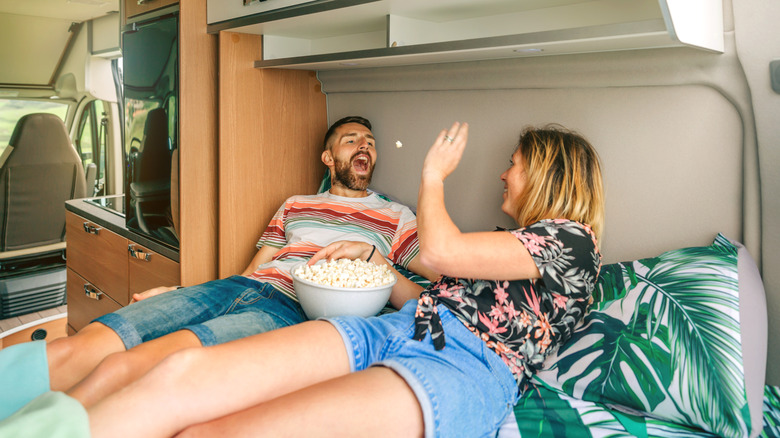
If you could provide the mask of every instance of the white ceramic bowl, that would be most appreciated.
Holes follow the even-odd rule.
[[[297,277],[294,271],[305,262],[292,266],[291,274],[296,295],[306,315],[311,319],[336,316],[353,315],[365,317],[374,316],[387,304],[393,287],[397,280],[394,275],[393,282],[382,286],[361,288],[349,288],[328,286],[319,284]]]

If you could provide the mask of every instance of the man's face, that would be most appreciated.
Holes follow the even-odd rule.
[[[377,156],[373,134],[369,129],[358,123],[348,123],[336,129],[330,151],[333,161],[334,170],[333,185],[341,185],[349,189],[362,191],[367,189],[371,179]]]

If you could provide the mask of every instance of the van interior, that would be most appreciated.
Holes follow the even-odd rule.
[[[523,127],[556,123],[583,134],[597,149],[603,164],[606,195],[606,228],[600,245],[604,265],[649,260],[679,249],[710,246],[722,236],[742,248],[736,284],[738,381],[745,396],[745,436],[779,436],[780,426],[758,427],[770,416],[780,414],[780,269],[780,197],[780,148],[780,38],[776,37],[780,5],[770,0],[425,0],[152,0],[40,0],[33,2],[0,0],[0,209],[0,346],[71,335],[100,315],[128,305],[133,293],[164,285],[191,285],[240,273],[253,257],[257,240],[279,205],[290,195],[315,193],[325,175],[320,158],[322,137],[331,122],[352,114],[371,119],[379,157],[370,188],[415,209],[423,157],[438,132],[459,120],[470,124],[469,144],[460,168],[446,181],[446,204],[453,219],[463,232],[516,226],[500,209],[503,185],[500,179]],[[518,407],[498,436],[521,436],[524,427]],[[763,408],[765,395],[776,392],[775,407]],[[742,272],[754,265],[756,275]]]

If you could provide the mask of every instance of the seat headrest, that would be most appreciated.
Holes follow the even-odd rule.
[[[18,121],[8,144],[14,147],[14,151],[9,160],[8,165],[21,161],[32,164],[38,164],[68,162],[73,160],[75,151],[71,143],[64,123],[58,116],[46,113],[35,113],[24,116]]]

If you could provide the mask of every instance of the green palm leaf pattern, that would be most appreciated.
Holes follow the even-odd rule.
[[[764,417],[763,426],[761,437],[772,438],[780,437],[780,387],[767,385],[766,384],[765,389],[763,404]]]
[[[663,370],[655,370],[654,363],[669,363],[669,353],[652,347],[649,340],[627,326],[623,322],[604,313],[591,313],[586,330],[578,331],[568,345],[573,345],[581,339],[589,344],[589,348],[573,351],[562,357],[560,350],[557,365],[558,375],[567,376],[573,370],[580,370],[575,378],[563,380],[561,389],[567,394],[583,393],[588,395],[587,400],[608,404],[614,404],[639,409],[648,406],[653,409],[666,398],[665,389],[671,382],[670,372]],[[635,319],[641,324],[647,317],[647,311],[640,311]],[[596,360],[591,360],[594,351],[600,352],[601,356]],[[580,376],[591,376],[593,379],[581,379]]]
[[[514,419],[517,425],[517,431],[503,430],[498,438],[638,438],[657,437],[676,438],[715,437],[717,436],[699,429],[633,413],[617,411],[600,404],[570,397],[542,384],[535,384],[525,391],[514,409]]]
[[[750,427],[747,412],[741,353],[737,268],[737,248],[720,234],[712,246],[679,249],[653,258],[605,266],[602,270],[593,308],[571,340],[547,361],[548,368],[538,374],[537,378],[564,393],[591,401],[628,407],[685,425],[698,426],[723,436],[745,435]]]

